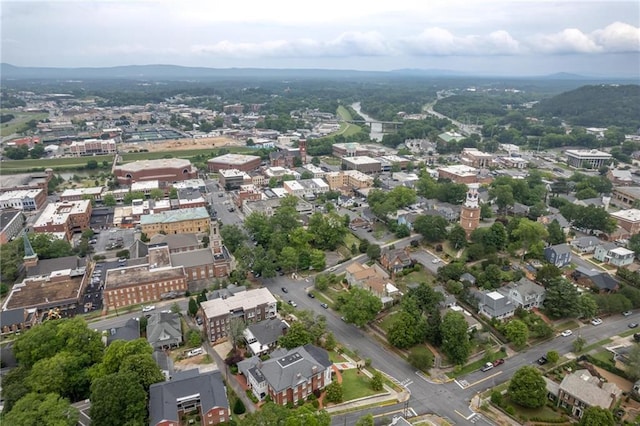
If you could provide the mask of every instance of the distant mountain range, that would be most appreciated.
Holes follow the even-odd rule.
[[[389,71],[368,71],[316,69],[220,68],[192,67],[159,64],[155,65],[135,65],[108,67],[55,68],[51,67],[22,67],[4,63],[0,63],[0,75],[2,79],[53,79],[57,80],[80,79],[132,79],[155,80],[197,80],[220,79],[244,79],[248,78],[257,79],[334,78],[350,78],[401,77],[450,77],[454,78],[491,77],[487,75],[476,75],[469,73],[449,70],[429,69],[401,69]],[[594,78],[568,73],[560,73],[546,76],[516,77],[512,78],[528,78],[556,80],[594,80]],[[510,78],[504,76],[500,78]]]

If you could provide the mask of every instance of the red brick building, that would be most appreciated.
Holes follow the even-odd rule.
[[[212,159],[208,160],[207,164],[209,171],[215,173],[221,170],[235,169],[244,172],[249,172],[258,169],[261,164],[261,159],[259,156],[235,154],[224,154],[226,155],[219,156]]]
[[[48,204],[36,222],[33,226],[34,233],[56,233],[63,234],[68,241],[71,241],[73,234],[77,232],[82,232],[90,227],[90,221],[92,210],[91,202],[88,200],[82,200],[78,201],[72,201],[52,203]]]
[[[159,159],[157,160],[148,160],[138,161],[121,165],[115,166],[113,172],[120,184],[130,185],[132,182],[156,180],[163,184],[193,179],[197,178],[197,169],[193,166],[189,160],[181,159]]]

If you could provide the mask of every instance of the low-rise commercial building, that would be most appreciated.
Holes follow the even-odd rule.
[[[258,169],[261,164],[261,160],[260,156],[235,154],[226,154],[211,159],[207,161],[208,171],[216,173],[222,170],[226,170],[233,169],[245,172],[249,172]]]
[[[9,191],[0,193],[0,209],[10,209],[28,211],[40,210],[47,202],[47,192],[43,189],[37,188],[35,189],[25,189]]]
[[[611,203],[619,207],[624,208],[631,208],[640,198],[640,186],[628,186],[626,187],[614,187],[612,195]]]
[[[102,195],[104,191],[105,187],[92,187],[90,188],[86,188],[68,189],[64,190],[60,197],[60,201],[76,201],[88,199],[98,201],[102,201]]]
[[[567,157],[567,164],[576,168],[583,168],[588,165],[590,168],[597,169],[607,164],[612,158],[611,154],[593,149],[591,150],[566,150],[565,154]]]
[[[219,171],[219,185],[229,191],[237,189],[244,185],[252,183],[251,177],[246,172],[236,169],[224,169]]]
[[[463,183],[465,184],[478,183],[478,171],[476,168],[464,165],[454,165],[452,166],[442,167],[438,168],[438,174],[440,179],[448,179],[456,183]]]
[[[77,232],[81,232],[89,228],[92,209],[90,200],[81,200],[77,201],[71,201],[52,203],[48,204],[33,226],[34,233],[58,233],[64,235],[67,240],[71,241],[73,233]]]
[[[173,158],[174,159],[143,160],[116,166],[113,168],[113,173],[120,184],[130,185],[133,182],[155,180],[160,181],[158,182],[171,184],[175,182],[193,179],[197,177],[197,169],[193,166],[189,160]]]
[[[25,218],[22,212],[17,210],[0,211],[0,244],[5,244],[11,241],[19,235],[22,231],[24,226]]]
[[[493,160],[493,156],[491,154],[483,152],[477,149],[473,148],[463,148],[461,155],[461,161],[467,165],[472,167],[479,168],[488,168]]]
[[[632,235],[640,233],[640,209],[630,209],[626,210],[622,210],[617,212],[611,213],[611,216],[618,221],[618,224]]]
[[[112,154],[117,152],[116,143],[115,139],[109,139],[105,140],[99,139],[86,139],[88,140],[74,141],[68,146],[67,151],[70,154],[77,156],[84,156],[98,154]]]
[[[356,156],[352,157],[342,157],[342,163],[346,168],[348,170],[356,170],[368,174],[380,173],[382,170],[382,165],[381,161],[367,156]]]

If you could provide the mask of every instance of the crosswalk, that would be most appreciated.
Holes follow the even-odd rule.
[[[466,419],[469,421],[469,422],[474,424],[479,421],[483,418],[481,414],[476,413]]]

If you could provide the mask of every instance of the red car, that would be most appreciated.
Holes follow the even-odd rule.
[[[493,362],[493,366],[496,367],[504,363],[505,361],[505,360],[501,358],[499,359],[498,359]]]

